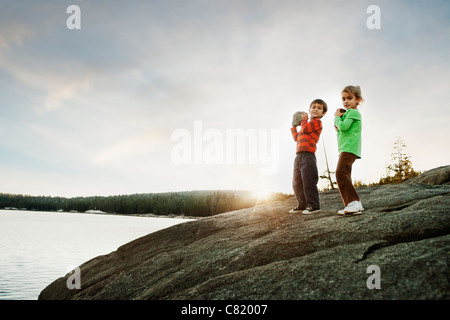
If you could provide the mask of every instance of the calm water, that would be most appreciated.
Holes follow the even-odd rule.
[[[49,284],[77,266],[97,256],[107,254],[115,250],[120,246],[139,237],[173,225],[189,221],[185,219],[121,216],[94,214],[60,213],[21,211],[0,210],[0,299],[28,300],[37,298],[40,292]]]

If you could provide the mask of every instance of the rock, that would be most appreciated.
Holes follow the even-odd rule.
[[[427,171],[422,174],[408,180],[404,183],[417,183],[421,184],[442,185],[449,185],[450,183],[450,166],[440,166],[442,167],[435,168],[431,170]]]
[[[450,213],[450,185],[430,185],[415,183],[406,183],[398,185],[373,186],[357,189],[366,209],[362,215],[350,217],[338,217],[335,212],[343,206],[337,190],[320,193],[322,211],[311,215],[291,214],[287,212],[296,205],[295,198],[222,214],[177,225],[142,237],[120,247],[110,254],[97,257],[81,265],[81,289],[69,290],[66,285],[69,274],[56,280],[41,292],[40,299],[259,299],[449,299]],[[369,289],[367,285],[375,274],[371,266],[378,266],[380,289]]]
[[[292,122],[292,126],[299,126],[301,123],[303,116],[307,114],[306,112],[302,111],[298,111],[294,113]]]

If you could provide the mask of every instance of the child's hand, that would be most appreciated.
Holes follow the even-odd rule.
[[[306,112],[303,114],[302,121],[308,121],[309,117],[307,113]]]
[[[335,117],[339,117],[343,115],[346,111],[345,109],[340,108],[338,109],[337,109],[335,113]]]

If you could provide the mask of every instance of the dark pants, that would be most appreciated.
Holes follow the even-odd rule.
[[[357,156],[351,153],[341,152],[339,158],[336,170],[336,178],[338,186],[344,205],[347,206],[350,202],[355,201],[359,201],[360,199],[353,185],[351,177],[352,166],[354,162],[357,158]]]
[[[298,152],[296,158],[295,157],[293,179],[293,189],[297,199],[299,208],[303,208],[310,207],[314,209],[320,209],[319,195],[317,187],[318,179],[318,172],[315,154],[310,152]]]

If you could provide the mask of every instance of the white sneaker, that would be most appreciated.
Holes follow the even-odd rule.
[[[305,210],[297,206],[296,208],[290,210],[289,213],[297,213],[303,210]]]
[[[337,213],[339,214],[337,215],[344,215],[361,214],[361,213],[364,209],[361,202],[359,201],[353,201],[347,205],[343,210],[339,210]]]
[[[319,209],[313,209],[312,207],[308,207],[301,213],[307,215],[314,213],[315,212],[317,212],[321,210]]]

